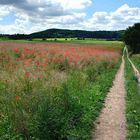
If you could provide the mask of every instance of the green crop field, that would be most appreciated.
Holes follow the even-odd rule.
[[[36,42],[51,43],[63,43],[78,44],[84,44],[99,45],[109,45],[114,47],[118,47],[122,48],[124,44],[123,43],[122,41],[110,41],[102,39],[91,39],[79,40],[76,38],[49,38],[46,40],[39,39],[25,40],[12,40],[4,38],[0,38],[0,42],[4,42],[2,41],[9,42]]]

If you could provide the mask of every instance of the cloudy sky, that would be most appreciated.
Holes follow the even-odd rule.
[[[132,25],[137,22],[140,22],[140,0],[0,0],[0,33],[7,34],[7,33],[11,34],[16,33],[29,33],[43,30],[51,28],[76,29],[91,30],[93,31],[96,30],[117,30],[124,29]]]

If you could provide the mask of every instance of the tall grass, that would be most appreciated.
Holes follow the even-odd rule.
[[[140,94],[138,85],[136,77],[134,77],[134,74],[130,64],[127,59],[126,62],[126,73],[125,71],[126,84],[127,98],[126,96],[127,103],[126,101],[127,111],[126,109],[127,117],[128,133],[128,137],[127,135],[128,140],[138,140],[140,137]]]
[[[68,60],[64,61],[60,63],[56,63],[56,61],[50,61],[49,65],[45,66],[46,69],[40,65],[35,66],[31,63],[30,67],[25,67],[20,54],[18,55],[10,51],[10,52],[1,51],[0,72],[1,72],[0,79],[0,106],[1,110],[0,115],[0,140],[45,140],[89,140],[91,137],[91,131],[94,126],[94,123],[103,105],[104,99],[108,90],[111,86],[116,72],[119,66],[119,62],[115,61],[103,60],[99,62],[93,61],[81,63],[77,66],[70,64]],[[30,57],[34,58],[34,55],[28,56],[30,60]]]
[[[140,71],[140,54],[136,54],[138,55],[133,55],[131,59],[132,59],[133,62],[136,66],[139,71]]]

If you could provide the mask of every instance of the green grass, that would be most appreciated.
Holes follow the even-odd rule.
[[[136,54],[138,55],[132,55],[132,58],[131,58],[134,63],[139,71],[140,71],[140,54]]]
[[[127,139],[130,140],[139,140],[140,138],[140,93],[139,89],[140,90],[138,86],[137,80],[134,76],[134,74],[132,68],[129,63],[127,59],[126,61],[125,75],[126,81],[126,89],[127,93],[126,102],[127,100],[126,105],[127,121],[128,134]]]
[[[53,103],[54,106],[49,109],[44,109],[42,113],[41,114],[41,120],[39,126],[39,133],[40,138],[38,139],[49,139],[47,140],[59,139],[74,140],[72,139],[78,140],[82,139],[83,140],[90,140],[91,138],[91,131],[94,126],[94,123],[103,105],[104,99],[108,91],[112,84],[112,81],[116,72],[116,70],[117,66],[111,73],[111,71],[109,72],[105,71],[97,77],[96,81],[92,82],[90,81],[86,81],[83,76],[85,73],[77,71],[73,72],[72,73],[69,80],[64,84],[62,90],[56,93],[62,96],[56,98],[59,100],[63,103],[65,104],[61,105],[57,105],[61,103],[54,104],[55,100]],[[94,78],[95,73],[91,74]],[[48,133],[46,132],[49,131]]]
[[[56,38],[51,38],[44,41],[41,39],[24,40],[18,40],[2,39],[1,37],[0,42],[2,41],[11,42],[42,42],[46,43],[44,42],[49,43],[63,43],[76,44],[80,44],[85,45],[83,44],[96,45],[104,45],[116,47],[122,48],[124,45],[122,41],[109,41],[102,39],[92,39],[78,40],[75,38],[67,38],[67,40],[64,39],[66,38],[58,38],[54,39]]]

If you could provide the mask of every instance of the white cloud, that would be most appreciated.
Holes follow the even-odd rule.
[[[57,2],[62,4],[60,5],[65,9],[82,9],[86,7],[91,5],[92,4],[92,0],[52,0]]]
[[[10,8],[9,8],[6,6],[1,6],[0,9],[0,18],[1,18],[9,14],[10,12]]]
[[[9,28],[8,33],[12,33],[12,29],[14,34],[17,30],[13,30],[13,28],[21,29],[18,31],[21,33],[27,32],[25,33],[30,33],[34,31],[37,31],[42,30],[48,28],[56,27],[61,28],[66,28],[72,26],[78,25],[79,22],[83,22],[86,15],[85,13],[81,12],[81,9],[85,8],[85,7],[90,5],[93,2],[90,0],[77,0],[79,1],[71,0],[72,1],[66,0],[21,0],[20,4],[17,0],[9,1],[11,0],[2,0],[0,7],[7,6],[7,5],[11,7],[12,7],[11,10],[14,14],[15,13],[16,20],[15,21],[12,25],[3,25],[3,27],[5,26],[6,28],[5,32],[3,33],[7,32],[7,28]],[[79,10],[74,12],[74,10],[77,10],[78,8]],[[1,29],[1,32],[3,32],[3,29]],[[5,10],[4,10],[5,12],[7,11]],[[31,29],[28,28],[31,27]],[[21,27],[22,29],[19,28]]]
[[[115,11],[113,12],[95,12],[91,18],[86,21],[82,23],[82,26],[86,26],[84,27],[90,30],[118,30],[127,28],[128,26],[132,26],[134,23],[139,22],[140,22],[140,8],[134,7],[136,8],[132,8],[130,7],[126,4],[123,5]]]
[[[95,24],[102,24],[107,23],[109,19],[108,14],[107,12],[95,12],[90,20],[90,22],[93,22]]]
[[[22,27],[15,24],[11,24],[13,25],[0,25],[0,33],[5,34],[10,34],[21,33],[25,33],[26,31],[25,26],[24,28],[20,28]]]
[[[115,11],[109,12],[104,11],[100,12],[97,12],[93,13],[92,17],[91,17],[87,19],[86,14],[81,10],[84,8],[90,5],[91,5],[92,1],[90,0],[36,0],[19,0],[11,0],[13,1],[7,0],[1,0],[0,5],[0,21],[2,21],[4,16],[5,16],[11,13],[11,12],[15,14],[16,20],[12,23],[9,25],[0,25],[0,33],[29,33],[37,31],[44,30],[50,28],[62,28],[75,29],[96,30],[115,30],[124,29],[132,25],[137,22],[140,22],[140,8],[136,7],[132,8],[130,7],[126,4],[123,5]]]

